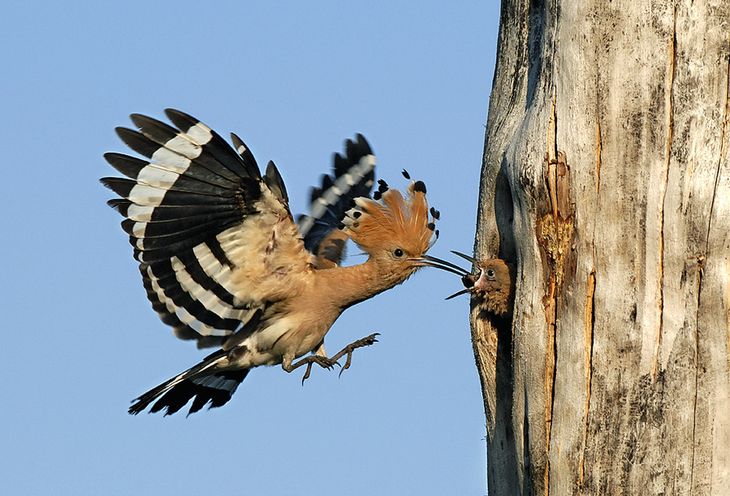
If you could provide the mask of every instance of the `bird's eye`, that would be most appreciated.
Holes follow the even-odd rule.
[[[488,269],[486,272],[487,277],[490,279],[494,279],[495,275],[495,273],[494,269]]]
[[[396,248],[393,253],[395,257],[400,258],[404,255],[404,251],[402,249],[398,248]]]

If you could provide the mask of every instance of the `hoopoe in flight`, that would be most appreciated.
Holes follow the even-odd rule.
[[[117,127],[118,136],[145,160],[118,153],[105,153],[106,161],[127,178],[103,178],[101,182],[121,197],[108,202],[126,218],[121,225],[129,235],[149,299],[163,321],[173,327],[176,337],[196,340],[199,347],[216,346],[220,348],[194,366],[138,397],[128,411],[136,415],[152,404],[151,412],[175,413],[192,400],[189,413],[225,404],[253,367],[280,364],[287,373],[306,365],[303,381],[309,376],[313,364],[329,369],[341,358],[347,356],[343,370],[349,367],[353,350],[376,342],[377,333],[354,342],[330,358],[325,354],[324,337],[343,310],[407,280],[419,267],[432,266],[456,273],[450,263],[425,255],[438,233],[434,227],[440,213],[428,206],[424,182],[411,182],[405,195],[382,182],[370,199],[374,178],[375,156],[362,134],[347,142],[345,155],[335,154],[333,173],[322,177],[321,187],[312,190],[311,212],[295,223],[289,210],[287,192],[276,166],[269,161],[263,176],[249,148],[233,133],[231,137],[235,150],[207,125],[180,111],[168,109],[165,113],[175,127],[136,113],[130,118],[140,131]],[[347,239],[351,239],[369,255],[367,261],[355,266],[340,267]]]

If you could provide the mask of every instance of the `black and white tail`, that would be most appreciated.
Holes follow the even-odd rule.
[[[163,410],[165,415],[170,415],[177,412],[192,399],[194,399],[187,415],[197,412],[210,402],[209,408],[220,407],[229,401],[239,385],[249,373],[249,369],[214,371],[216,364],[228,354],[222,350],[209,355],[205,360],[138,397],[129,409],[129,413],[135,415],[143,411],[154,401],[149,413],[153,413]]]

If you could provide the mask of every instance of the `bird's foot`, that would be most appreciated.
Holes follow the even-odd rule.
[[[306,365],[305,373],[302,379],[302,385],[310,376],[313,364],[316,364],[323,368],[330,370],[336,365],[340,366],[336,358],[331,359],[320,355],[310,355],[291,365],[290,370],[291,371],[301,366]]]
[[[380,335],[379,333],[375,333],[363,338],[355,341],[349,344],[331,358],[335,362],[346,355],[347,357],[344,365],[339,372],[339,376],[350,367],[352,359],[352,354],[354,350],[360,348],[372,345],[378,341],[376,337]]]

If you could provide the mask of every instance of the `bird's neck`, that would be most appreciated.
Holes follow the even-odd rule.
[[[364,263],[358,265],[346,267],[338,267],[320,271],[320,275],[327,279],[326,284],[330,291],[330,299],[334,305],[343,310],[355,304],[370,298],[402,282],[407,277],[401,277],[371,258]]]

